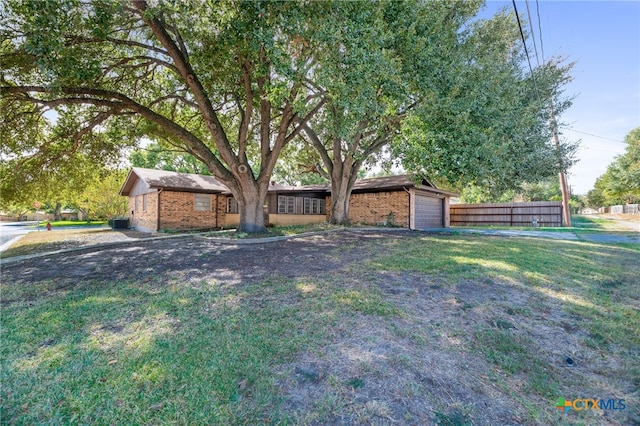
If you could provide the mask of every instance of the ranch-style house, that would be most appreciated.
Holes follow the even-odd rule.
[[[162,230],[195,230],[231,228],[239,223],[238,207],[234,198],[226,186],[211,176],[181,173],[141,168],[133,168],[128,175],[119,193],[129,198],[129,225],[139,231],[154,232]],[[449,200],[453,193],[441,190],[425,179],[417,185],[408,175],[363,179],[356,181],[350,199],[349,216],[351,223],[394,226],[417,229],[449,227]],[[271,183],[264,207],[265,223],[279,226],[318,223],[328,221],[331,200],[330,185],[288,186]]]

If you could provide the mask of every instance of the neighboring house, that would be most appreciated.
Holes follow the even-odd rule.
[[[211,229],[236,226],[239,221],[238,206],[227,187],[213,177],[140,168],[132,168],[119,194],[129,197],[130,226],[141,231]],[[449,227],[449,198],[455,194],[440,190],[426,180],[417,185],[406,175],[356,180],[350,200],[349,216],[352,223],[396,226],[414,229]],[[328,220],[331,200],[330,185],[287,186],[271,183],[265,203],[265,223],[281,226],[324,222]]]
[[[64,209],[60,211],[60,213],[62,220],[76,221],[80,221],[84,220],[85,215],[80,211],[73,209]]]

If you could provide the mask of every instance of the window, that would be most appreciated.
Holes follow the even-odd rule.
[[[295,212],[295,197],[288,196],[287,198],[287,202],[286,213],[289,214],[294,214]]]
[[[321,214],[321,205],[324,204],[323,200],[317,199],[313,199],[312,202],[312,214]]]
[[[227,197],[227,207],[226,212],[232,214],[237,214],[238,212],[238,205],[236,200],[232,197]]]
[[[278,214],[282,214],[286,213],[286,196],[278,196],[278,200],[277,211]]]
[[[209,194],[194,194],[195,196],[195,211],[211,211],[211,195]]]
[[[147,194],[143,194],[143,198],[142,202],[143,206],[143,211],[147,212]]]
[[[278,214],[325,214],[325,200],[323,199],[300,197],[287,196],[279,195],[277,209]]]

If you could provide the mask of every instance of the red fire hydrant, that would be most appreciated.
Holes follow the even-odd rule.
[[[47,230],[50,231],[52,228],[52,226],[50,222],[48,221],[46,225]]]

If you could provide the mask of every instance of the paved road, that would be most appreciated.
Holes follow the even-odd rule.
[[[38,223],[34,221],[32,222],[0,222],[0,252],[1,252],[7,249],[15,239],[16,239],[27,233],[31,232],[35,230],[32,226]]]
[[[37,228],[37,221],[25,221],[21,222],[0,222],[0,252],[4,251],[16,240],[28,233],[33,232],[47,232],[45,228],[41,226]],[[89,226],[83,225],[85,226],[73,226],[55,227],[51,229],[54,231],[58,230],[81,229],[92,229],[105,227],[102,225],[93,225]]]

